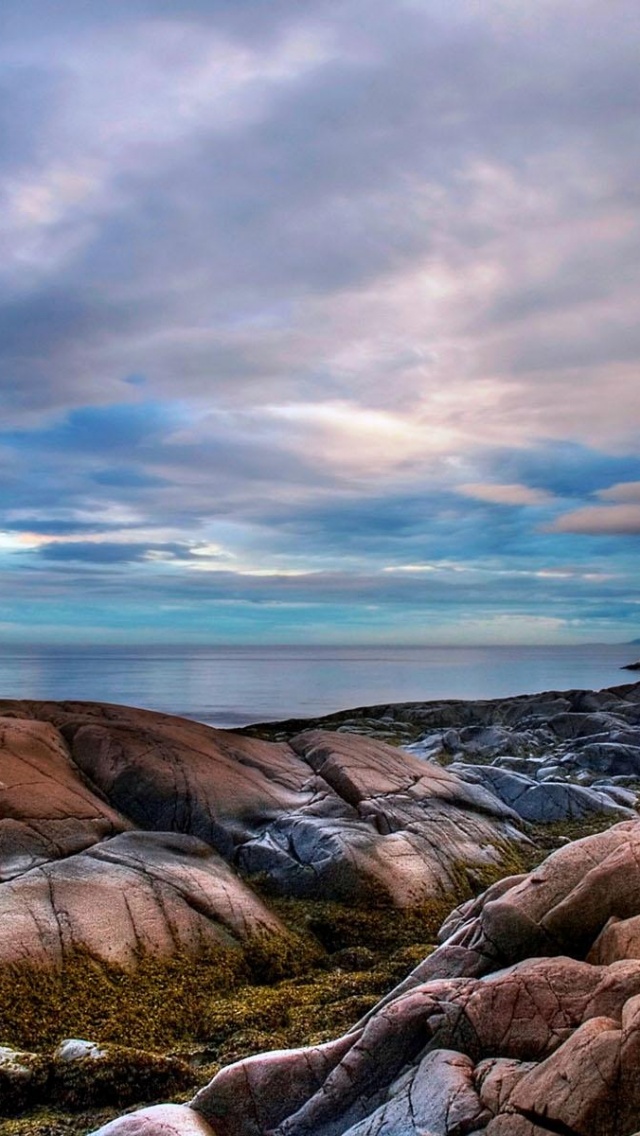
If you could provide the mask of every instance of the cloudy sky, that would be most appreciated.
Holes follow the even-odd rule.
[[[620,641],[639,635],[640,448],[639,9],[634,0],[33,0],[3,0],[0,9],[0,568],[0,633],[11,641],[384,642],[431,643]]]

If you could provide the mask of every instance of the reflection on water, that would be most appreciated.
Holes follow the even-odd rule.
[[[639,649],[629,645],[590,645],[566,647],[350,647],[184,647],[121,648],[111,647],[0,647],[0,697],[46,699],[83,699],[142,706],[226,726],[287,717],[312,717],[346,708],[378,703],[455,698],[491,698],[553,689],[598,688],[634,681],[634,676],[619,667],[638,658]]]

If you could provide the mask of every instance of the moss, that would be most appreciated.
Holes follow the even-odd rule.
[[[525,857],[528,871],[534,868],[552,852],[569,843],[605,831],[619,823],[619,818],[603,813],[595,813],[578,820],[558,821],[542,825],[531,826],[529,834],[533,842]]]
[[[395,968],[387,962],[380,962],[375,968],[360,972],[346,971],[315,971],[304,977],[284,981],[273,987],[245,987],[226,998],[212,1000],[207,1009],[207,1023],[209,1034],[206,1055],[212,1065],[221,1066],[251,1053],[269,1049],[319,1043],[331,1039],[351,1026],[376,1003],[395,981]]]
[[[335,973],[329,978],[330,956],[341,950],[362,948],[371,953],[365,964],[374,977],[398,949],[435,942],[439,927],[451,908],[474,891],[468,876],[461,872],[459,893],[426,902],[417,909],[401,912],[380,899],[365,907],[330,902],[277,899],[269,901],[291,933],[284,936],[255,937],[244,953],[230,948],[218,949],[195,959],[179,954],[170,959],[142,958],[135,972],[97,962],[91,955],[79,953],[66,961],[63,971],[36,971],[25,964],[0,970],[0,1041],[26,1050],[51,1050],[63,1037],[84,1037],[98,1042],[161,1050],[220,1039],[220,1014],[237,1029],[280,1029],[281,1019],[270,1009],[278,1003],[280,984],[285,980],[291,985],[287,998],[302,997],[308,981],[321,992],[336,990]],[[385,992],[374,978],[373,993]],[[397,971],[383,980],[392,983]]]
[[[170,1096],[181,1090],[195,1087],[194,1069],[180,1059],[121,1046],[111,1046],[101,1058],[88,1058],[58,1064],[55,1070],[52,1087],[53,1100],[70,1109],[111,1104],[125,1106],[136,1101],[152,1099],[158,1095]]]
[[[244,949],[245,973],[255,984],[270,984],[307,971],[319,963],[323,954],[321,946],[308,932],[300,934],[293,920],[290,933],[286,935],[256,934],[249,940]],[[269,905],[274,906],[272,900]]]
[[[46,1107],[32,1112],[29,1116],[3,1121],[0,1127],[1,1136],[81,1136],[100,1127],[116,1117],[122,1111],[118,1108],[83,1111],[73,1116],[56,1108]]]
[[[468,882],[464,894],[431,899],[412,909],[404,910],[393,907],[387,897],[379,897],[366,907],[332,901],[296,900],[281,898],[270,899],[270,903],[285,924],[297,925],[301,933],[312,936],[329,954],[349,948],[364,947],[374,952],[376,956],[387,955],[402,946],[417,942],[433,941],[442,922],[453,907],[470,893]]]
[[[197,1032],[200,1002],[207,992],[234,988],[247,978],[246,964],[241,952],[225,949],[194,959],[179,954],[168,960],[144,958],[135,972],[98,963],[88,954],[79,953],[67,959],[61,971],[37,970],[27,965],[17,965],[0,970],[0,1034],[7,1044],[30,1049],[52,1048],[64,1037],[74,1036],[150,1048]],[[176,1005],[180,1005],[180,1014],[176,1015]]]
[[[26,1107],[47,1099],[51,1076],[51,1063],[45,1055],[23,1052],[16,1052],[10,1068],[4,1064],[0,1069],[0,1115],[13,1115]]]

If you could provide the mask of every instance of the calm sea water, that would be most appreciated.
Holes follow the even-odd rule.
[[[187,716],[213,725],[232,726],[290,717],[313,717],[347,708],[378,703],[451,698],[490,698],[542,691],[575,688],[597,689],[634,680],[633,674],[619,667],[640,657],[640,648],[629,645],[591,645],[564,647],[348,647],[163,647],[127,648],[105,647],[0,647],[0,697],[44,699],[84,699],[127,704]]]

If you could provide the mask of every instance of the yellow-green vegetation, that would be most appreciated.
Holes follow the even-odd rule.
[[[0,1043],[35,1052],[51,1049],[64,1037],[84,1037],[99,1042],[163,1050],[187,1042],[206,1042],[218,1035],[221,1016],[233,1017],[234,1002],[259,1005],[283,979],[302,996],[303,984],[323,984],[332,953],[348,948],[366,948],[372,953],[372,964],[385,964],[395,951],[418,944],[426,951],[453,902],[452,896],[405,913],[380,905],[368,909],[328,902],[272,900],[272,905],[291,930],[290,936],[255,939],[245,950],[219,949],[196,959],[178,955],[168,959],[142,958],[135,972],[97,962],[91,955],[79,953],[67,960],[61,971],[35,970],[23,964],[0,971]],[[336,989],[335,974],[327,988]]]
[[[619,823],[618,819],[604,813],[592,813],[581,819],[558,821],[542,825],[531,826],[531,837],[534,843],[538,862],[559,847],[576,840],[599,833]]]
[[[115,1118],[122,1111],[117,1105],[106,1109],[83,1111],[72,1115],[63,1113],[56,1109],[40,1108],[26,1116],[0,1121],[0,1133],[4,1136],[82,1136]]]
[[[152,1099],[159,1095],[170,1096],[193,1086],[194,1079],[193,1070],[187,1063],[174,1056],[166,1056],[123,1046],[110,1046],[101,1058],[58,1063],[54,1068],[50,1086],[50,1098],[69,1109],[76,1109],[109,1104],[115,1102],[122,1106],[144,1099]]]
[[[155,1098],[187,1099],[223,1065],[255,1052],[330,1040],[350,1027],[432,950],[437,929],[453,900],[428,903],[421,910],[403,913],[381,904],[367,909],[333,903],[285,900],[271,901],[291,932],[290,938],[256,940],[245,952],[226,950],[198,959],[142,960],[135,973],[99,964],[88,955],[76,955],[59,974],[17,966],[0,974],[0,1043],[49,1055],[62,1037],[84,1037],[100,1043],[132,1046],[165,1054],[166,1064],[160,1055],[111,1050],[109,1064],[87,1063],[50,1076],[45,1105],[41,1094],[35,1113],[18,1119],[0,1121],[2,1136],[59,1136],[84,1132],[107,1119],[105,1113],[72,1114],[76,1108],[148,1103]]]

